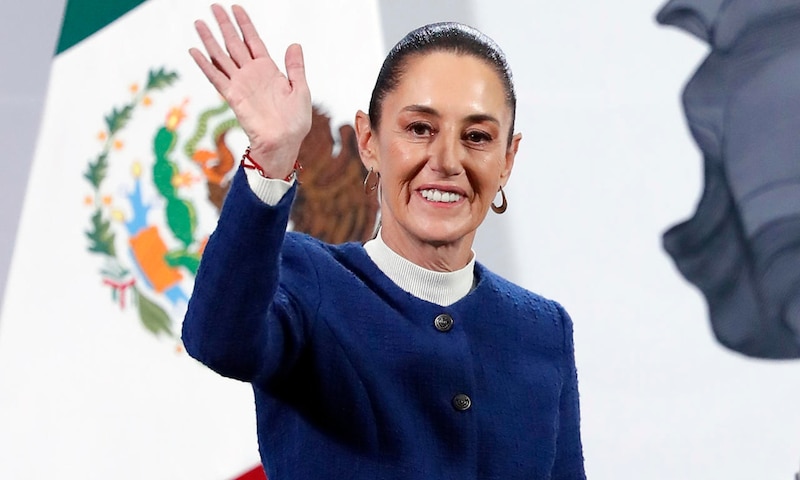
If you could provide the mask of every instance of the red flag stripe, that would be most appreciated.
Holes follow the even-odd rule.
[[[234,478],[233,480],[267,480],[267,477],[261,465],[259,465],[239,476]]]

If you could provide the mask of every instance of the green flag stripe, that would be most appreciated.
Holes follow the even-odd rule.
[[[91,0],[68,0],[65,10],[61,31],[56,51],[56,56],[97,32],[146,0],[107,0],[103,1]]]

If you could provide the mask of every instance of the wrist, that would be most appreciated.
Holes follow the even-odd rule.
[[[298,173],[302,168],[298,160],[294,161],[292,168],[287,174],[284,166],[284,169],[276,168],[265,168],[261,162],[256,161],[253,157],[253,152],[250,146],[248,147],[243,155],[241,162],[244,168],[254,170],[262,177],[270,179],[280,179],[289,182],[297,177]],[[289,162],[274,162],[283,166]]]

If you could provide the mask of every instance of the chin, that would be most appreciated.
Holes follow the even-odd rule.
[[[462,227],[456,228],[438,224],[417,231],[417,236],[426,243],[436,246],[443,246],[456,243],[473,234],[475,230]]]

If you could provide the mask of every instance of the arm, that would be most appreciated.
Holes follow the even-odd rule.
[[[222,210],[217,228],[209,239],[197,276],[183,326],[183,340],[188,353],[222,375],[246,381],[268,378],[293,364],[304,345],[305,320],[313,318],[318,280],[312,263],[305,258],[302,249],[284,248],[285,230],[295,186],[274,206],[267,205],[252,192],[240,167]],[[295,288],[290,290],[280,285],[280,262],[291,264],[291,270],[284,273]],[[299,292],[310,301],[306,302],[293,292]]]
[[[188,352],[223,375],[246,380],[273,373],[297,355],[302,343],[303,303],[279,287],[279,267],[289,210],[295,192],[288,183],[249,176],[240,168],[223,207],[218,225],[205,250],[183,326],[183,339]],[[233,13],[244,38],[239,37],[232,23],[222,8],[215,5],[212,9],[222,32],[227,55],[202,21],[195,24],[210,60],[194,48],[190,53],[204,74],[230,105],[250,141],[252,158],[268,176],[283,178],[293,167],[300,145],[310,126],[311,111],[310,96],[305,80],[302,53],[298,45],[291,46],[286,53],[287,78],[278,70],[243,9],[233,6]],[[315,279],[315,272],[302,272],[307,262],[292,262],[302,279]],[[307,291],[314,286],[313,282],[298,289]]]
[[[562,383],[557,435],[556,454],[552,475],[552,480],[585,480],[585,476],[580,429],[579,395],[574,355],[573,334],[573,325],[571,319],[563,307],[557,305],[564,333],[564,341],[561,373],[562,371]]]

